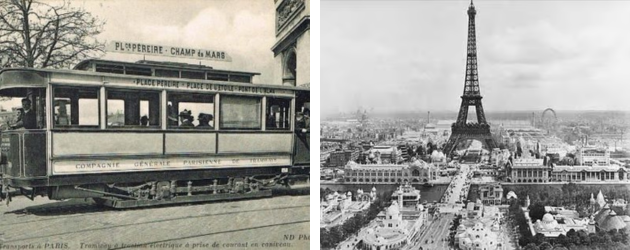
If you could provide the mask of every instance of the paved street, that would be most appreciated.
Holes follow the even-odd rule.
[[[462,202],[466,199],[470,185],[470,167],[465,164],[461,164],[461,168],[457,175],[453,179],[453,180],[449,186],[442,199],[442,203],[447,203],[453,205],[458,201]]]
[[[431,221],[427,221],[427,225],[422,228],[418,236],[411,240],[411,244],[405,249],[419,249],[420,246],[424,249],[448,249],[448,241],[444,239],[448,238],[450,231],[450,222],[452,222],[455,216],[454,214],[443,214],[437,217]]]
[[[271,198],[218,203],[211,203],[143,209],[115,210],[96,206],[84,200],[50,201],[45,198],[36,198],[35,202],[22,197],[14,198],[10,206],[0,205],[0,246],[34,245],[51,246],[45,244],[59,244],[67,249],[89,248],[94,249],[109,249],[138,248],[137,244],[148,244],[154,248],[183,249],[203,248],[232,249],[254,249],[258,248],[285,249],[307,249],[309,245],[309,207],[309,196],[283,196]]]

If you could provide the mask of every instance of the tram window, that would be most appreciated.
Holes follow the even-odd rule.
[[[204,72],[188,71],[182,71],[181,74],[181,78],[192,79],[199,79],[204,80],[205,78],[206,77]]]
[[[160,77],[165,77],[178,78],[180,77],[179,72],[180,71],[175,70],[157,69],[155,69],[155,76]]]
[[[184,128],[207,129],[212,129],[215,127],[214,110],[214,95],[212,94],[175,93],[169,93],[168,98],[168,128]]]
[[[266,119],[266,130],[290,130],[290,118],[291,114],[290,109],[290,99],[276,98],[267,98]]]
[[[146,127],[159,128],[160,124],[160,113],[159,109],[160,105],[160,92],[143,92],[135,91],[113,90],[107,90],[107,118],[106,122],[108,127],[140,128]]]
[[[113,99],[112,100],[110,96],[108,96],[107,105],[107,126],[124,126],[125,117],[124,110],[124,100],[117,100]]]
[[[99,64],[98,64],[96,64],[95,68],[96,72],[113,73],[120,74],[124,74],[124,66],[120,65]]]
[[[54,127],[60,127],[77,126],[96,127],[99,125],[99,111],[98,88],[88,88],[66,87],[58,87],[54,89],[54,98],[53,102],[54,108]]]
[[[207,79],[210,80],[227,81],[229,80],[229,76],[226,74],[212,73],[208,73],[207,75]]]
[[[234,82],[240,82],[247,83],[251,83],[251,78],[250,76],[236,75],[230,75],[229,77],[229,81]]]
[[[138,75],[147,76],[151,76],[152,74],[151,68],[134,67],[130,67],[128,65],[125,69],[126,74],[131,75]]]
[[[220,104],[221,115],[220,118],[220,129],[261,129],[261,98],[257,97],[231,96],[222,96]]]

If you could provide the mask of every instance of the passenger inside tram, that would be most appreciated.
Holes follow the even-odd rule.
[[[180,127],[182,127],[186,128],[191,127],[189,128],[195,127],[193,123],[194,117],[191,115],[192,111],[184,109],[179,115],[180,119]]]
[[[176,109],[173,106],[171,102],[169,102],[168,105],[168,123],[169,127],[172,126],[177,126],[178,124],[178,117]]]
[[[55,124],[58,125],[65,126],[70,125],[70,122],[67,110],[67,105],[70,105],[64,100],[59,100],[55,103],[57,107],[58,107],[54,115]]]
[[[145,115],[141,117],[140,121],[140,125],[143,126],[148,126],[149,120],[147,116]]]
[[[277,128],[277,119],[276,115],[277,111],[279,108],[278,106],[272,106],[269,111],[268,114],[266,122],[266,127],[269,129],[273,129]]]
[[[5,130],[9,129],[13,129],[13,125],[20,121],[23,115],[23,109],[21,108],[19,108],[15,110],[15,116],[5,120],[5,124],[4,122],[0,127],[0,130],[4,131]]]
[[[98,128],[99,122],[99,95],[98,88],[91,87],[85,88],[55,87],[53,90],[53,107],[51,111],[53,112],[53,126],[56,128]],[[45,112],[41,112],[42,120],[43,122],[45,119]],[[107,110],[115,111],[115,107],[109,106]],[[110,119],[107,123],[113,123],[114,121]]]
[[[19,114],[17,121],[10,127],[13,129],[23,128],[28,129],[36,129],[37,127],[37,123],[36,116],[35,112],[31,109],[31,102],[29,99],[25,98],[21,100],[22,104],[22,108],[18,110]]]
[[[213,128],[213,125],[211,124],[213,120],[213,116],[211,114],[201,113],[200,113],[198,117],[199,125],[198,123],[197,128]]]
[[[172,93],[168,95],[168,126],[172,129],[185,128],[214,129],[214,114],[215,110],[214,99],[214,94],[181,93]],[[173,115],[179,118],[179,123],[171,118]]]

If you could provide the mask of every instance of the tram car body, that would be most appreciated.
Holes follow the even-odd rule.
[[[97,202],[116,207],[133,207],[169,203],[248,198],[271,195],[268,187],[279,184],[287,185],[300,178],[308,178],[309,150],[308,112],[310,101],[309,88],[275,85],[253,84],[252,79],[256,73],[217,70],[207,66],[143,61],[133,63],[99,60],[86,60],[71,70],[39,69],[5,69],[0,72],[0,96],[29,99],[31,106],[30,110],[36,117],[35,128],[8,129],[1,132],[1,147],[2,198],[18,192],[28,197],[45,196],[55,200],[71,198],[94,198]]]

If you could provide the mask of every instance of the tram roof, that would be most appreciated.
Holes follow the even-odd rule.
[[[78,70],[84,70],[88,68],[92,64],[112,64],[128,66],[143,67],[160,68],[169,69],[186,70],[207,71],[219,73],[226,73],[247,75],[252,76],[262,74],[255,72],[237,71],[213,69],[213,67],[199,64],[193,64],[177,62],[162,61],[140,60],[136,62],[131,62],[117,61],[97,59],[88,59],[82,61],[76,65],[73,69]]]

